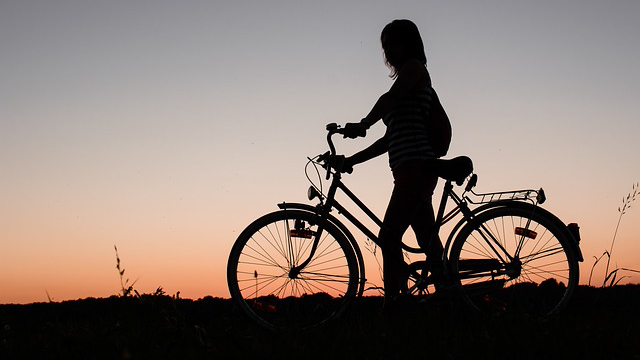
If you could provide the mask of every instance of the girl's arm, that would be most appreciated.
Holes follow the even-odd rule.
[[[388,148],[388,137],[385,132],[385,135],[366,148],[359,152],[345,159],[345,163],[350,167],[357,164],[362,163],[381,155],[387,152]]]
[[[361,122],[366,128],[370,127],[392,110],[396,103],[410,91],[428,85],[430,81],[428,73],[424,65],[415,59],[409,59],[401,69],[396,80],[388,92],[382,95],[375,104],[369,113]]]

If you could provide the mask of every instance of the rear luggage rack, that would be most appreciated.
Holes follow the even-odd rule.
[[[520,190],[501,192],[479,194],[472,191],[474,198],[467,196],[469,203],[474,204],[483,204],[507,200],[529,201],[533,204],[542,204],[546,199],[543,188],[536,190]]]

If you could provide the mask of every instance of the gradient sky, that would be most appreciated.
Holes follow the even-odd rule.
[[[226,259],[237,234],[253,220],[283,201],[306,201],[305,158],[326,151],[324,125],[360,120],[391,84],[377,38],[384,25],[396,18],[411,18],[422,32],[434,85],[453,123],[454,137],[449,156],[465,154],[473,158],[481,192],[544,187],[549,199],[544,206],[566,222],[580,223],[585,262],[581,264],[581,283],[586,283],[594,258],[610,247],[623,198],[639,180],[640,85],[640,2],[635,0],[463,1],[247,1],[135,0],[131,1],[1,0],[0,11],[0,303],[47,301],[47,293],[55,300],[115,295],[120,289],[114,248],[117,244],[123,267],[140,292],[151,292],[161,285],[167,293],[196,299],[207,295],[229,297],[225,277]],[[380,215],[385,209],[392,181],[384,156],[361,166],[345,182]],[[640,269],[640,205],[635,203],[622,219],[613,254],[613,266]],[[337,142],[338,150],[349,155],[383,133],[379,123],[366,139]],[[595,270],[594,283],[601,284],[604,267]],[[368,266],[368,276],[375,278],[375,266]],[[640,283],[637,273],[624,281]]]

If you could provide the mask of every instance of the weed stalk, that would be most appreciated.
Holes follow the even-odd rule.
[[[609,250],[604,252],[600,257],[595,257],[595,261],[592,267],[589,279],[589,285],[591,285],[591,280],[593,273],[595,267],[602,258],[606,256],[607,258],[607,262],[605,270],[605,275],[602,287],[606,287],[609,280],[609,286],[617,285],[621,280],[627,277],[627,275],[617,279],[618,272],[622,270],[638,273],[640,271],[623,268],[617,268],[609,272],[613,250],[620,225],[623,216],[631,206],[631,203],[635,201],[639,191],[640,191],[640,183],[633,183],[632,190],[626,197],[623,197],[622,206],[618,208],[619,215],[610,248]]]

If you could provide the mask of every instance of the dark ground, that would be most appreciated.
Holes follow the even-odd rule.
[[[442,300],[430,302],[392,320],[384,320],[379,311],[379,299],[362,299],[352,305],[340,320],[321,329],[294,333],[271,333],[256,327],[234,308],[230,300],[207,297],[196,301],[165,296],[117,297],[24,305],[0,305],[0,359],[264,359],[564,359],[640,359],[640,284],[603,288],[579,287],[569,307],[557,317],[543,322],[523,316],[516,317],[486,318],[471,315],[463,305]]]

